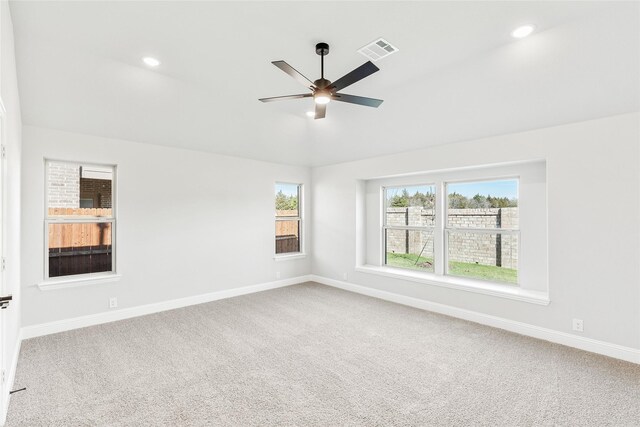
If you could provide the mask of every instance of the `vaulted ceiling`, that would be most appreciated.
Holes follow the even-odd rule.
[[[213,152],[282,163],[314,166],[342,162],[458,141],[549,126],[640,110],[640,4],[636,2],[480,2],[153,2],[115,2],[12,2],[11,9],[16,40],[17,68],[24,123],[82,133]],[[304,114],[313,108],[311,99],[262,104],[257,98],[305,92],[303,87],[269,62],[283,59],[314,81],[319,75],[319,59],[313,47],[322,40],[332,46],[324,68],[328,78],[334,80],[367,60],[356,49],[382,36],[401,50],[375,64],[382,70],[348,88],[347,93],[385,99],[379,109],[330,102],[325,120],[312,120]],[[535,23],[537,31],[528,38],[517,40],[510,36],[511,30],[523,23]],[[154,70],[140,62],[143,56],[155,56],[163,63]]]

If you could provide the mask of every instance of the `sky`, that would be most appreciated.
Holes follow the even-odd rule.
[[[297,196],[297,191],[298,185],[296,184],[276,183],[275,188],[275,194],[276,194],[280,191],[281,191],[287,196]]]
[[[435,187],[426,185],[420,185],[416,186],[391,187],[387,187],[387,198],[390,199],[397,195],[401,195],[404,189],[408,190],[409,195],[413,195],[417,192],[424,194],[435,193]]]

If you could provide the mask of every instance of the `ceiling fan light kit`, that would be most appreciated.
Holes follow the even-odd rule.
[[[264,98],[258,99],[263,102],[269,102],[282,100],[306,98],[313,97],[315,104],[315,119],[321,119],[325,117],[326,113],[326,105],[332,100],[377,108],[383,101],[383,100],[339,93],[339,91],[353,84],[378,71],[379,68],[369,61],[337,80],[332,82],[324,78],[324,58],[329,52],[329,45],[326,43],[318,43],[316,46],[316,52],[321,58],[321,77],[313,82],[296,70],[283,60],[271,62],[276,66],[309,89],[311,93]]]

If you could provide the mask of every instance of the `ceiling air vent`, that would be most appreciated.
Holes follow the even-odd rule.
[[[399,50],[397,47],[393,46],[384,39],[380,38],[376,40],[358,50],[359,54],[360,53],[372,61],[377,61],[394,53]]]

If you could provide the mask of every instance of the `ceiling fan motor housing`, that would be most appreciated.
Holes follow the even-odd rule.
[[[321,89],[328,87],[331,83],[332,82],[328,80],[323,78],[319,78],[321,79],[318,79],[313,82],[316,87],[320,89]]]
[[[319,55],[328,55],[329,51],[329,45],[326,43],[323,42],[316,44],[316,53]]]

